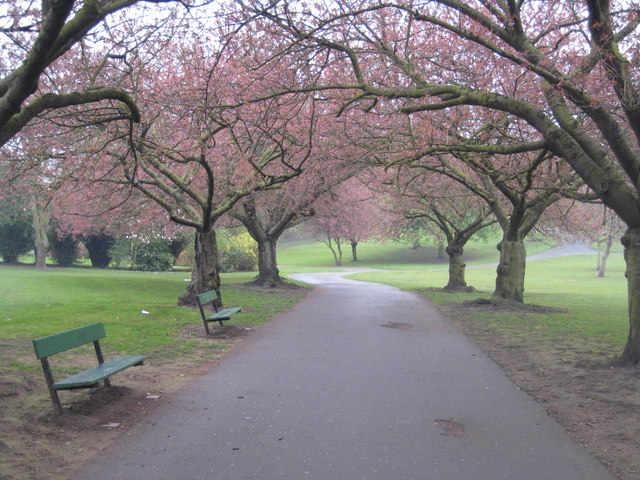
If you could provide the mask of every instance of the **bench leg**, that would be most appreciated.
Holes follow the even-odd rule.
[[[63,410],[60,401],[57,390],[53,386],[54,381],[48,361],[46,357],[41,359],[41,363],[44,371],[45,378],[50,395],[54,408],[55,414],[62,414]]]
[[[99,341],[100,340],[94,340],[93,342],[95,350],[95,351],[99,364],[103,364],[105,362],[104,358]],[[111,384],[109,378],[104,378],[103,383],[104,387],[111,387]]]
[[[53,389],[50,389],[50,394],[53,404],[55,413],[59,415],[60,415],[64,412],[63,411],[57,390]]]

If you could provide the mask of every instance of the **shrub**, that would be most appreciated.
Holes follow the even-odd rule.
[[[173,262],[175,266],[176,265],[180,256],[185,250],[187,247],[193,243],[193,235],[185,234],[181,234],[176,237],[168,241],[168,246],[174,258]]]
[[[171,270],[173,266],[174,258],[169,247],[165,241],[158,240],[140,245],[135,259],[135,263],[133,266],[136,270],[147,271],[167,271]]]
[[[49,235],[50,248],[53,260],[59,265],[66,267],[72,266],[78,257],[78,242],[71,233],[60,236],[54,231]]]
[[[248,233],[245,232],[237,235],[223,235],[219,244],[218,258],[219,262],[219,268],[221,272],[246,271],[250,271],[255,270],[257,263],[257,245]]]
[[[109,254],[111,258],[111,262],[114,268],[118,269],[131,266],[135,259],[134,260],[136,249],[131,239],[126,237],[120,237],[115,240],[109,251]]]
[[[32,233],[33,231],[31,214],[29,212],[20,201],[10,200],[3,200],[0,205],[0,254],[6,263],[17,263],[19,255],[26,253],[33,249]]]
[[[113,237],[104,233],[94,233],[96,234],[87,235],[83,242],[89,253],[89,256],[93,267],[98,268],[107,268],[112,260],[109,251],[116,241]]]

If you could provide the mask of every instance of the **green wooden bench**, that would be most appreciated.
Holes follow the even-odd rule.
[[[213,322],[218,322],[222,326],[222,322],[230,319],[233,314],[241,311],[241,307],[235,307],[219,310],[216,300],[218,299],[216,292],[212,290],[198,295],[195,297],[200,311],[207,335],[210,334],[208,323]],[[204,308],[208,303],[212,305],[214,311],[213,315],[207,315]]]
[[[96,387],[102,380],[105,386],[110,386],[109,377],[131,366],[142,365],[145,357],[141,355],[114,358],[105,362],[99,340],[107,336],[102,322],[89,325],[36,339],[32,341],[36,356],[41,361],[46,381],[55,410],[59,414],[63,412],[57,390],[69,390]],[[48,359],[50,356],[93,342],[99,365],[62,380],[55,382]]]

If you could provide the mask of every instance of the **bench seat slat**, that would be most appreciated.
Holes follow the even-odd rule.
[[[221,320],[228,319],[234,314],[240,311],[241,311],[241,307],[232,307],[234,308],[229,308],[221,310],[218,312],[212,315],[207,317],[207,321],[214,320],[216,321]]]
[[[100,381],[131,366],[142,364],[146,356],[138,355],[137,356],[119,357],[111,359],[95,367],[84,371],[53,384],[53,386],[56,390],[76,388],[89,387],[96,384]]]

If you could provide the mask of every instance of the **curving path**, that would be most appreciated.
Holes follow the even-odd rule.
[[[168,400],[77,473],[77,479],[220,480],[500,480],[613,480],[597,461],[567,437],[562,428],[547,416],[543,409],[505,377],[501,370],[422,298],[390,287],[344,279],[345,273],[298,274],[294,278],[319,285],[303,302],[263,327],[228,354],[215,367]]]
[[[536,254],[527,255],[526,260],[528,262],[537,260],[569,256],[580,255],[594,255],[599,253],[597,251],[584,244],[576,243],[564,243],[564,244]],[[497,266],[499,262],[495,262],[491,263],[469,265],[465,268],[479,268]]]

